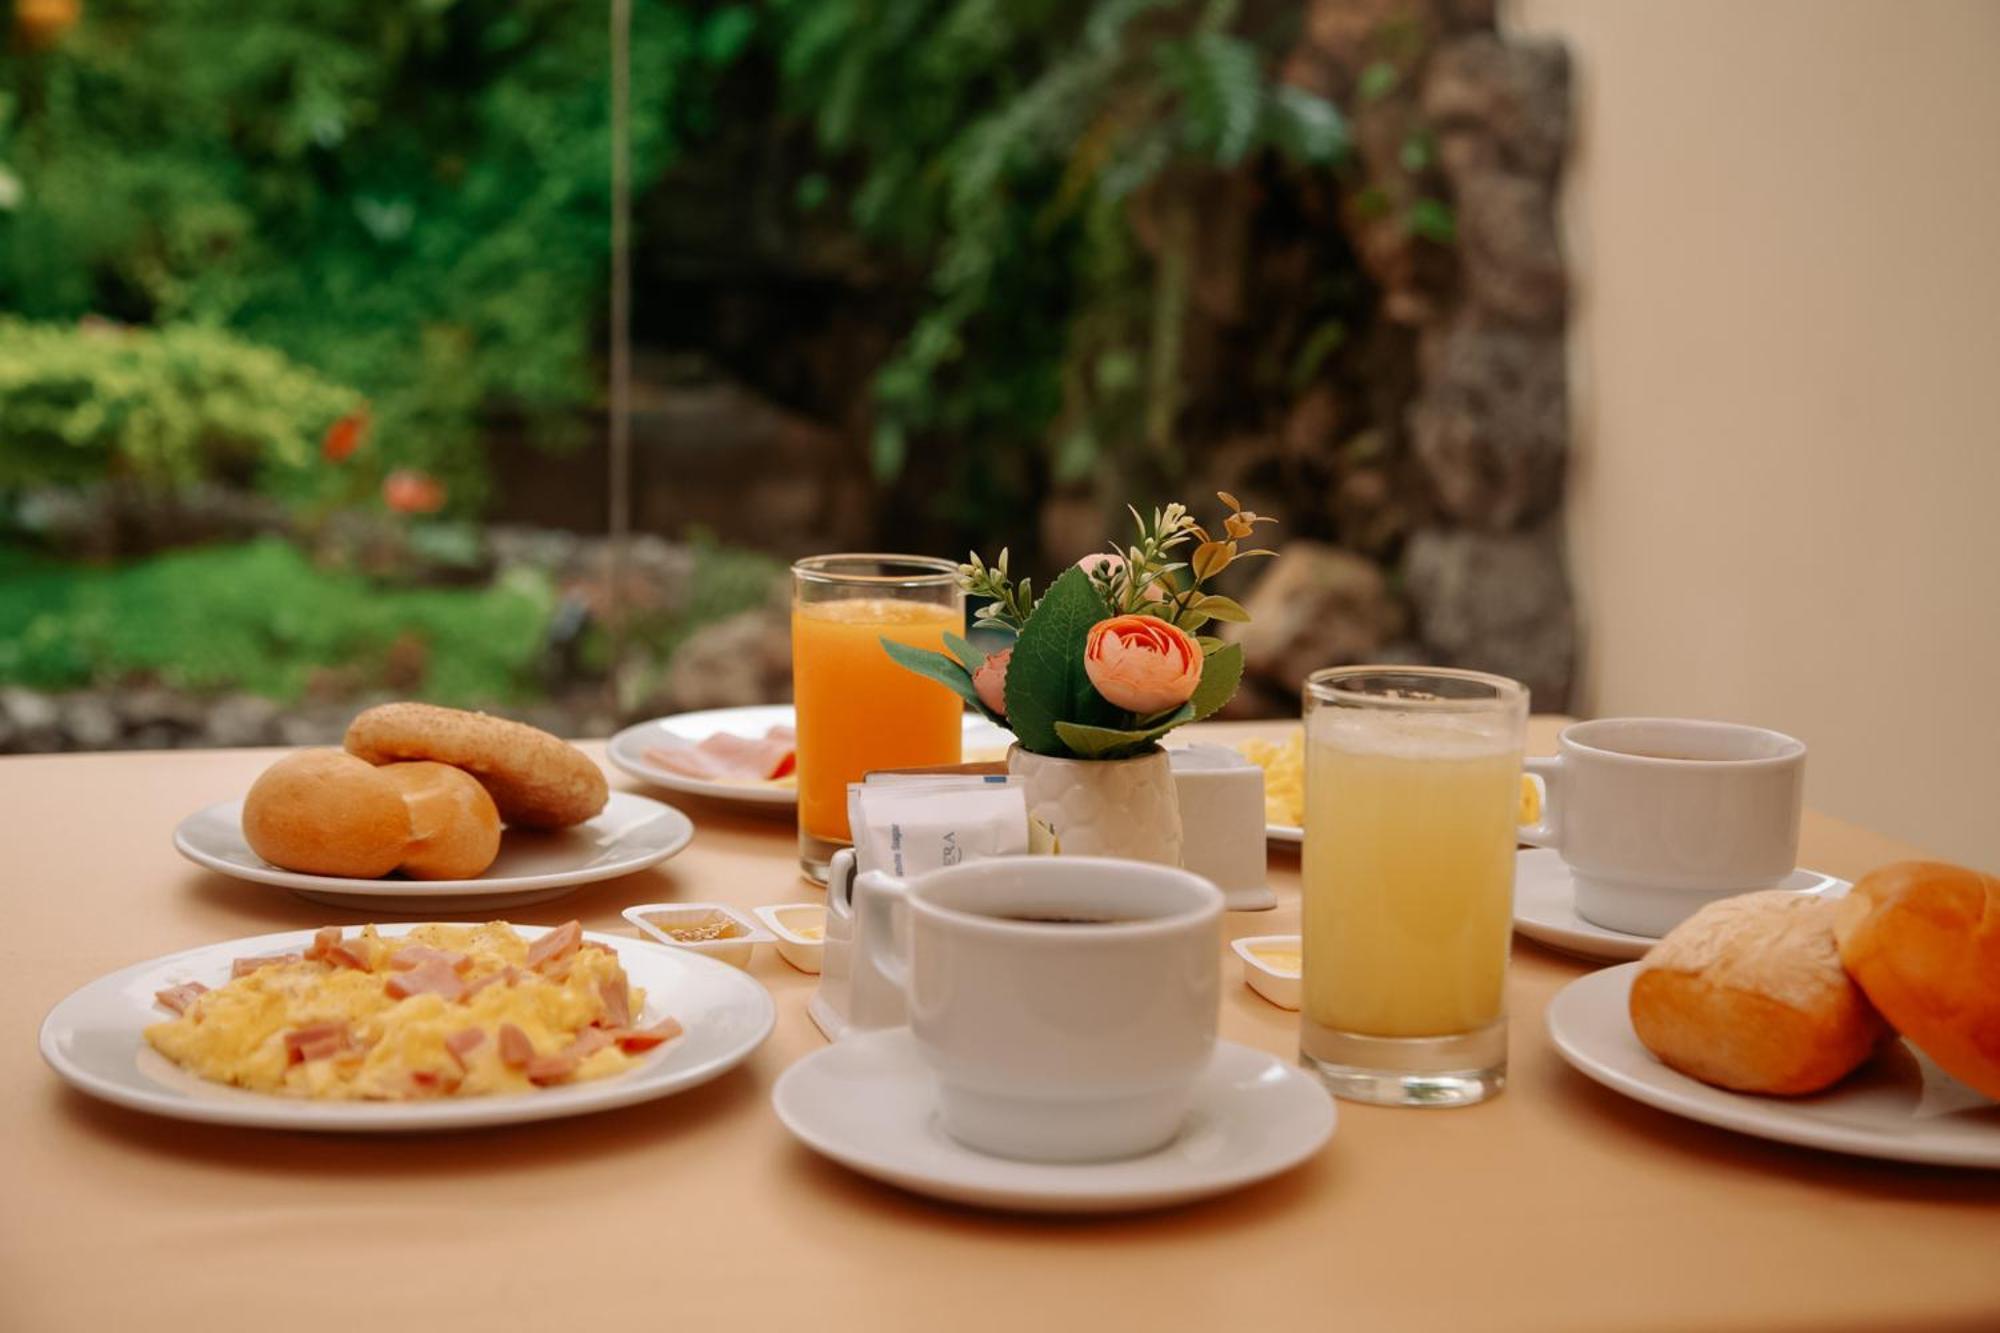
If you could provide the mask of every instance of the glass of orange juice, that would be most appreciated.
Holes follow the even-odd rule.
[[[955,764],[961,760],[964,703],[951,690],[897,665],[882,647],[882,638],[944,652],[944,634],[964,632],[963,598],[954,562],[929,557],[883,554],[841,554],[807,558],[793,565],[792,645],[801,866],[809,877],[824,884],[833,852],[850,843],[846,788],[871,770]]]
[[[1528,692],[1507,677],[1443,669],[1354,667],[1314,672],[1305,686],[1305,831],[1303,856],[1301,1060],[1341,1096],[1385,1105],[1471,1105],[1499,1093],[1506,1079],[1507,1031],[1503,990],[1510,949],[1516,838]]]

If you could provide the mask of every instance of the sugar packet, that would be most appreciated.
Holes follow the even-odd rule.
[[[1025,797],[1016,779],[1006,775],[878,775],[865,783],[849,784],[849,813],[859,873],[878,870],[903,880],[940,867],[988,857],[1026,853],[1029,845]]]

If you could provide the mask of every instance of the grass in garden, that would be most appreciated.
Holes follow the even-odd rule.
[[[116,567],[80,566],[0,547],[0,681],[51,691],[148,679],[191,691],[244,690],[289,701],[302,697],[317,672],[336,670],[351,687],[379,686],[389,681],[392,652],[408,659],[421,644],[421,695],[439,702],[464,705],[516,702],[539,693],[539,667],[556,595],[545,576],[521,569],[484,588],[398,588],[353,574],[316,568],[296,547],[275,538],[179,551]]]

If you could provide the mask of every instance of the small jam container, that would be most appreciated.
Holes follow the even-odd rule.
[[[697,952],[738,967],[747,967],[758,943],[771,943],[774,937],[738,908],[716,903],[653,903],[626,908],[622,915],[643,933],[664,944]]]
[[[1243,961],[1245,983],[1264,999],[1280,1008],[1296,1011],[1302,1006],[1301,961],[1301,937],[1297,935],[1269,935],[1240,938],[1232,942],[1232,948]]]
[[[821,971],[825,940],[827,911],[825,903],[802,902],[754,908],[756,916],[776,939],[776,948],[783,959],[801,972],[818,975]]]

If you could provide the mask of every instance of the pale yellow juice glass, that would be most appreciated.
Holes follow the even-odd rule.
[[[1504,677],[1444,669],[1356,667],[1320,671],[1305,687],[1306,774],[1303,875],[1301,1060],[1341,1096],[1385,1105],[1472,1105],[1504,1087],[1507,1045],[1504,987],[1510,945],[1517,818],[1528,698],[1526,688]]]
[[[929,557],[880,554],[814,556],[793,565],[792,653],[797,735],[796,754],[801,867],[811,879],[825,884],[832,853],[851,841],[847,815],[847,786],[872,770],[960,763],[964,706],[957,694],[896,664],[881,645],[883,638],[943,652],[944,634],[964,632],[963,596],[953,562]]]

